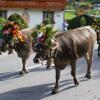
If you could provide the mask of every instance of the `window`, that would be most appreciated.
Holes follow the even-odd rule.
[[[44,11],[43,14],[43,21],[47,20],[47,19],[51,20],[52,23],[54,20],[54,12],[52,11]]]
[[[0,17],[7,18],[7,11],[0,11]]]

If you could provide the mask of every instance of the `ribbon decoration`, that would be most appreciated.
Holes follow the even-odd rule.
[[[21,42],[25,42],[25,40],[23,34],[23,33],[16,29],[17,30],[13,30],[12,33],[15,38],[17,37]]]

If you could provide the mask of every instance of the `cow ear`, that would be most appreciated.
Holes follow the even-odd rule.
[[[53,39],[51,41],[51,49],[57,49],[59,45],[59,43]]]

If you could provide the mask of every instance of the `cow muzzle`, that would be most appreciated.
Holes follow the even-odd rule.
[[[39,59],[35,58],[33,60],[34,63],[39,63]]]
[[[40,63],[43,67],[43,62],[39,59],[35,58],[33,59],[33,63],[39,64]]]

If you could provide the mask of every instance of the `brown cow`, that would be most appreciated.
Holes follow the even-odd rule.
[[[17,33],[12,34],[14,33],[11,32],[16,31],[14,32],[18,31],[15,29],[14,30],[14,26],[12,22],[8,22],[3,28],[3,39],[2,48],[1,46],[2,50],[0,51],[4,51],[8,50],[10,55],[10,53],[12,53],[13,48],[16,52],[19,58],[20,57],[22,60],[23,67],[21,72],[19,73],[22,74],[29,72],[27,71],[25,66],[26,62],[26,61],[28,58],[32,50],[32,40],[30,35],[28,35],[32,32],[33,28],[30,28],[23,30],[17,32],[21,32],[20,34],[23,34],[21,35],[19,37],[21,36],[22,36],[23,40],[22,42],[21,38],[18,38],[18,37],[17,35],[16,38],[13,38],[13,34],[14,35]],[[26,33],[27,31],[27,35]],[[17,34],[18,35],[19,33]]]
[[[74,80],[74,84],[77,86],[79,84],[76,77],[76,62],[78,58],[84,57],[86,59],[87,63],[87,70],[86,75],[85,77],[89,79],[91,78],[91,68],[93,52],[93,48],[96,40],[96,34],[94,30],[89,26],[84,26],[86,27],[83,27],[67,31],[68,32],[63,32],[63,33],[56,36],[55,37],[52,41],[51,46],[51,47],[49,50],[45,45],[41,44],[37,44],[34,48],[33,50],[37,53],[34,59],[33,58],[34,62],[38,62],[38,59],[43,60],[45,60],[49,58],[53,58],[54,60],[55,67],[56,73],[56,83],[54,88],[52,92],[52,94],[54,94],[58,92],[58,87],[59,89],[58,83],[60,76],[60,74],[61,70],[65,68],[66,66],[66,65],[70,64],[71,66],[71,75],[73,76]],[[49,53],[49,57],[48,55]]]

